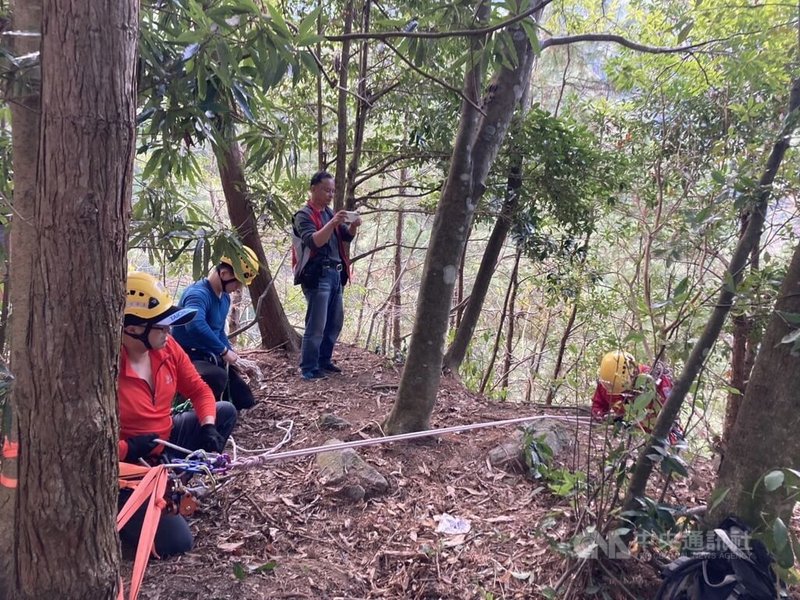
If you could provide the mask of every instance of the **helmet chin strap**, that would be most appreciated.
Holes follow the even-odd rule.
[[[217,274],[222,285],[223,292],[228,293],[227,286],[230,284],[239,283],[239,280],[234,277],[233,279],[223,279],[220,267],[218,265],[216,269]]]
[[[144,332],[139,334],[134,334],[124,330],[123,331],[124,334],[129,336],[142,342],[147,350],[152,350],[153,348],[149,341],[149,335],[153,327],[153,323],[146,323]]]

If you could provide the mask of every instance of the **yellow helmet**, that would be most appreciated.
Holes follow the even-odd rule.
[[[634,385],[638,370],[635,358],[629,353],[617,350],[605,354],[602,358],[598,372],[598,378],[600,382],[610,394],[618,394],[632,389]]]
[[[231,267],[237,280],[247,286],[251,285],[257,275],[259,268],[259,261],[254,251],[246,246],[242,246],[234,259],[224,256],[220,258],[220,264],[225,264]]]
[[[192,320],[196,313],[196,309],[182,308],[173,305],[171,297],[161,282],[153,276],[143,272],[132,272],[128,274],[126,286],[126,300],[124,312],[124,325],[151,325],[162,326],[182,325]]]

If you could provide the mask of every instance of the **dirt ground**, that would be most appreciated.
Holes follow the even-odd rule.
[[[409,442],[359,448],[358,454],[383,474],[391,487],[385,495],[354,503],[320,484],[313,457],[292,459],[237,473],[205,500],[190,521],[197,542],[193,551],[180,557],[150,561],[140,597],[144,599],[203,600],[280,598],[349,599],[370,598],[455,599],[544,598],[548,588],[573,567],[541,531],[544,522],[554,523],[550,537],[566,534],[577,516],[567,500],[552,494],[545,483],[489,466],[487,452],[510,437],[513,427],[498,427]],[[380,423],[391,409],[400,371],[385,359],[356,348],[338,348],[338,363],[345,373],[309,383],[299,378],[293,357],[257,350],[246,355],[260,364],[264,372],[259,405],[242,415],[233,436],[238,445],[249,449],[274,447],[284,435],[276,426],[277,421],[293,420],[293,439],[283,450],[315,446],[334,436],[347,441],[380,436]],[[433,419],[434,428],[512,418],[537,413],[535,408],[492,402],[466,391],[456,380],[444,378]],[[624,561],[598,579],[610,598],[652,598],[660,582],[655,567],[643,557]],[[703,504],[714,476],[710,463],[695,458],[691,477],[673,486],[668,495],[687,505]],[[472,529],[464,535],[437,534],[437,518],[444,513],[469,520]],[[353,425],[339,432],[321,431],[316,422],[322,413],[334,413]],[[585,425],[574,425],[578,438],[587,434]],[[575,590],[573,598],[592,597],[586,592]]]

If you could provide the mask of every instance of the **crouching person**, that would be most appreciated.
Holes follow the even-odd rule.
[[[155,464],[165,448],[154,441],[161,438],[189,450],[222,451],[236,422],[237,411],[229,402],[215,402],[213,393],[199,375],[186,354],[170,334],[171,327],[183,325],[190,321],[196,313],[195,309],[175,307],[163,284],[146,273],[134,272],[128,275],[118,382],[118,405],[120,426],[119,457],[121,461],[139,464],[140,459]],[[192,548],[193,540],[189,526],[182,516],[163,514],[155,536],[155,552],[162,557],[186,552]],[[120,532],[122,542],[137,545],[146,509],[143,505]],[[176,392],[190,399],[193,409],[172,417],[172,405]],[[131,492],[124,490],[120,492],[119,507],[123,506]]]

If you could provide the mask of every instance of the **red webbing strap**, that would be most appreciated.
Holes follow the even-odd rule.
[[[19,443],[12,441],[7,437],[4,440],[2,451],[3,457],[8,458],[17,458],[19,453]]]
[[[163,498],[166,490],[167,480],[167,470],[160,465],[152,468],[146,469],[146,473],[120,511],[117,517],[117,531],[121,530],[143,503],[147,502],[147,507],[141,531],[132,573],[128,600],[135,600],[138,596],[151,551],[153,550],[155,536],[164,504]],[[121,581],[117,600],[124,600],[125,596]],[[120,464],[120,471],[122,475],[124,462]]]
[[[7,460],[17,460],[19,453],[19,443],[10,439],[6,436],[3,441],[2,449],[1,453],[4,460],[2,462],[3,469],[0,473],[0,486],[6,487],[12,489],[17,488],[18,482],[16,475],[17,471],[16,463],[8,463]]]

